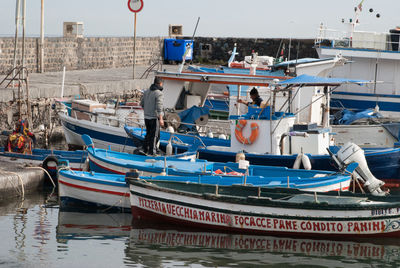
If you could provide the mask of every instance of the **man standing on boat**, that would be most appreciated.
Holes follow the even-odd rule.
[[[154,155],[157,153],[157,144],[159,139],[160,133],[160,127],[164,126],[163,115],[163,80],[159,77],[155,77],[154,82],[149,89],[144,92],[140,104],[144,111],[144,117],[146,129],[146,133],[143,150],[145,154]]]
[[[259,95],[258,90],[254,87],[250,92],[250,97],[252,100],[252,102],[249,102],[239,99],[238,102],[241,103],[248,105],[246,106],[253,105],[260,107],[263,100]]]

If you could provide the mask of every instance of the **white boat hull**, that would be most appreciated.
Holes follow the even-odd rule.
[[[71,117],[64,113],[59,113],[59,117],[63,127],[66,140],[68,144],[72,145],[83,146],[85,145],[81,137],[83,134],[87,134],[92,137],[93,142],[96,147],[105,149],[109,149],[116,151],[120,151],[131,152],[135,148],[123,128],[123,126],[119,127],[115,127],[102,124],[85,120],[81,120]]]
[[[398,232],[400,228],[400,209],[394,209],[383,212],[387,216],[396,216],[390,219],[379,219],[379,213],[372,210],[334,210],[314,209],[256,206],[226,202],[204,198],[200,195],[196,197],[178,194],[180,192],[158,190],[152,187],[141,187],[136,184],[130,186],[131,192],[130,198],[132,207],[133,218],[147,218],[162,219],[177,223],[181,223],[200,227],[259,233],[311,234],[316,235],[351,236],[383,234],[393,232]]]
[[[64,201],[69,202],[71,201],[75,203],[87,203],[96,205],[100,207],[123,209],[130,209],[129,193],[129,189],[124,182],[121,182],[119,186],[103,184],[84,180],[67,177],[59,173],[58,181],[59,185],[59,196],[62,206]]]

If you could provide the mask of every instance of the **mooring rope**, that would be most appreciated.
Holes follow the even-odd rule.
[[[22,179],[20,175],[19,174],[14,172],[8,171],[5,170],[0,168],[0,173],[7,174],[16,175],[18,178],[21,184],[21,192],[19,191],[18,186],[15,185],[11,179],[7,176],[7,177],[9,181],[13,186],[16,189],[17,193],[21,195],[22,196],[22,200],[24,200],[25,190],[24,184]]]
[[[121,204],[122,206],[122,201],[124,197],[124,195],[119,199],[119,200],[112,205],[111,205],[108,207],[102,210],[101,211],[101,212],[105,212],[115,207],[117,206],[115,205]],[[124,194],[125,194],[129,193],[129,188],[128,191],[125,192]],[[126,208],[123,208],[121,205],[121,209],[124,209]]]
[[[41,167],[27,167],[25,168],[36,169],[43,170],[47,175],[49,178],[54,188],[56,187],[55,183],[51,176],[47,170]]]

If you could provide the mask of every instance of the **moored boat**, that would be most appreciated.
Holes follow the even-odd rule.
[[[354,110],[363,110],[378,106],[380,111],[384,116],[393,117],[398,117],[400,114],[400,96],[398,90],[400,83],[400,79],[398,75],[398,71],[400,64],[399,37],[400,33],[400,28],[396,28],[386,32],[362,31],[356,30],[360,23],[359,16],[362,11],[361,4],[355,9],[354,18],[343,24],[347,27],[346,31],[329,29],[325,25],[321,23],[319,34],[315,41],[315,46],[320,58],[324,59],[336,55],[340,54],[349,59],[351,63],[332,70],[330,77],[360,78],[379,82],[363,88],[354,87],[353,85],[343,85],[333,92],[332,101],[332,106],[339,108],[343,107]]]
[[[114,175],[90,172],[80,172],[68,170],[64,170],[61,168],[58,173],[58,184],[60,204],[60,208],[75,207],[91,208],[96,210],[119,211],[129,210],[130,206],[129,199],[129,190],[125,181],[125,177],[121,175]]]
[[[395,196],[387,197],[364,195],[355,195],[351,193],[308,193],[297,190],[276,188],[272,189],[254,186],[236,185],[227,186],[157,180],[156,178],[144,180],[133,176],[126,178],[130,186],[130,196],[132,213],[134,218],[156,220],[216,230],[257,234],[280,234],[306,236],[337,237],[391,237],[400,235],[400,198]]]
[[[265,187],[285,187],[302,189],[308,191],[347,191],[350,186],[351,176],[346,174],[339,174],[332,172],[300,170],[295,170],[277,167],[259,167],[244,169],[239,164],[233,163],[218,164],[209,166],[204,162],[199,166],[190,167],[189,161],[181,161],[181,166],[188,165],[186,169],[185,168],[177,169],[170,167],[169,173],[182,175],[180,176],[157,176],[161,180],[179,181],[187,183],[204,183],[214,185],[224,185],[247,184],[255,185]],[[79,172],[61,168],[58,173],[60,207],[91,207],[96,209],[117,210],[125,210],[130,208],[129,197],[129,188],[125,181],[125,175],[90,172]],[[141,172],[156,174],[163,170],[164,162],[160,161],[161,168],[156,165],[155,167],[147,166],[140,167]]]
[[[12,162],[16,162],[30,164],[34,166],[40,166],[49,172],[53,177],[57,172],[56,168],[58,164],[59,160],[64,159],[69,161],[70,168],[74,170],[86,170],[86,160],[88,155],[86,151],[79,150],[75,151],[56,150],[42,149],[33,149],[31,154],[25,154],[13,152],[4,151],[4,148],[0,148],[0,155],[1,159]]]
[[[89,136],[83,134],[82,138],[85,142],[87,147],[89,163],[91,171],[124,175],[136,169],[143,176],[171,175],[180,176],[184,178],[174,177],[165,178],[178,181],[197,182],[201,179],[193,176],[201,176],[203,181],[207,178],[208,182],[213,184],[236,183],[245,183],[247,176],[251,176],[252,180],[256,180],[257,184],[263,183],[268,187],[287,187],[308,189],[310,191],[335,191],[339,190],[344,191],[349,189],[351,179],[350,175],[358,165],[346,166],[346,175],[336,172],[316,170],[292,169],[285,167],[266,166],[256,165],[248,165],[248,161],[230,162],[226,163],[212,162],[197,159],[193,160],[178,159],[171,157],[152,157],[139,155],[135,155],[95,148]],[[224,180],[208,178],[205,175],[220,176],[226,176]]]
[[[215,145],[204,148],[198,148],[199,158],[217,162],[230,162],[235,161],[237,154],[242,152],[250,164],[298,167],[302,165],[308,169],[337,170],[337,166],[332,160],[326,148],[340,152],[362,152],[358,146],[353,144],[346,144],[340,148],[333,148],[333,138],[330,132],[329,123],[329,97],[330,87],[336,87],[343,84],[364,84],[369,82],[364,80],[336,79],[304,75],[289,80],[279,81],[266,77],[254,76],[238,76],[234,75],[179,73],[158,72],[157,75],[165,80],[165,87],[169,92],[180,91],[185,83],[190,82],[194,88],[209,88],[212,84],[223,85],[236,85],[238,89],[238,96],[231,96],[230,135],[230,146],[219,146]],[[374,176],[385,181],[400,180],[400,148],[395,148],[370,150],[365,154],[366,162],[358,168],[370,168],[372,174],[367,170],[369,175],[364,177],[364,181]],[[239,98],[241,86],[255,86],[267,90],[270,95],[269,101],[262,102],[262,107],[242,107],[234,98]],[[281,100],[277,103],[277,95],[286,96],[286,101]],[[327,65],[333,67],[338,63],[338,59]],[[302,99],[313,100],[306,105]],[[372,192],[376,187],[369,186]],[[312,87],[306,91],[304,87]],[[240,110],[247,110],[244,114]],[[173,147],[178,145],[171,143]],[[168,142],[164,139],[164,144]]]

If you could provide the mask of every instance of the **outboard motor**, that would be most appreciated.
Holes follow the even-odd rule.
[[[358,175],[364,183],[364,185],[372,194],[377,195],[383,195],[387,194],[379,188],[384,185],[383,181],[379,180],[373,175],[369,169],[365,158],[364,151],[357,145],[348,141],[337,153],[337,157],[340,162],[345,165],[348,165],[354,162],[358,163],[358,167],[355,169],[356,175]]]

